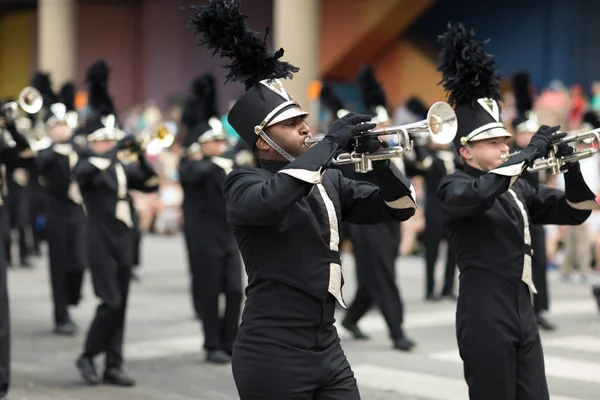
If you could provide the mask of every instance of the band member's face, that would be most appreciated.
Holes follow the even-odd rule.
[[[509,140],[512,138],[504,137],[478,141],[470,143],[468,147],[462,147],[460,151],[461,156],[464,158],[467,164],[474,168],[488,172],[498,167],[504,162],[501,158],[501,154],[508,154],[510,149],[509,146]]]
[[[72,134],[72,130],[67,125],[62,123],[58,123],[48,129],[48,135],[53,142],[62,142],[68,140]]]
[[[203,155],[207,157],[218,156],[222,155],[225,151],[227,147],[227,143],[222,140],[216,140],[205,143],[201,144],[201,151]]]
[[[309,148],[304,145],[304,141],[310,133],[310,129],[306,122],[306,116],[300,116],[280,122],[266,129],[266,135],[284,150],[293,157],[297,157],[303,154]],[[261,158],[277,161],[286,161],[286,159],[269,146],[263,139],[259,138],[257,142],[257,146],[261,151]],[[266,155],[268,158],[262,158]],[[269,153],[267,156],[265,153]]]
[[[92,142],[90,143],[90,147],[92,151],[98,154],[102,154],[107,152],[111,150],[115,147],[116,143],[114,140],[106,140],[104,141],[100,141]]]

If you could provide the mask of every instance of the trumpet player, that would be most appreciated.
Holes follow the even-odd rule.
[[[223,192],[227,208],[227,218],[241,251],[248,275],[247,298],[232,356],[232,371],[241,400],[266,399],[359,400],[360,396],[352,370],[341,347],[340,340],[333,324],[336,302],[345,307],[342,292],[342,277],[339,244],[339,226],[342,218],[355,223],[371,224],[391,220],[404,220],[413,216],[416,206],[409,181],[386,160],[374,163],[376,185],[344,179],[339,171],[328,169],[336,151],[346,149],[352,138],[374,128],[369,115],[348,114],[334,123],[322,141],[310,148],[304,145],[312,133],[305,121],[307,114],[288,94],[279,78],[290,78],[299,69],[280,59],[284,49],[274,52],[247,27],[238,1],[215,0],[206,6],[192,6],[192,22],[201,43],[213,47],[216,53],[232,58],[229,79],[244,83],[246,90],[228,113],[228,122],[253,151],[260,164],[259,168],[246,167],[233,170],[225,179]],[[376,151],[382,144],[374,138],[365,142],[360,150]],[[236,26],[223,31],[222,26]]]
[[[71,142],[72,130],[66,119],[67,111],[65,104],[55,104],[51,107],[53,114],[47,121],[47,134],[52,142],[50,147],[39,151],[37,157],[37,167],[40,175],[44,180],[47,216],[46,227],[49,255],[52,296],[54,307],[54,316],[55,334],[72,335],[78,330],[69,313],[68,307],[79,303],[85,264],[84,227],[85,217],[81,195],[77,182],[73,179],[72,172],[78,160],[78,156]]]
[[[11,332],[9,302],[7,286],[7,260],[4,246],[0,245],[0,400],[5,400],[10,388],[11,375],[10,348],[10,334]],[[25,152],[28,153],[31,151],[27,139],[17,130],[15,121],[8,108],[4,108],[0,103],[0,160],[2,167],[20,165],[23,161],[18,155]],[[5,206],[4,201],[6,193],[6,177],[3,172],[0,176],[0,225],[5,225],[8,211]],[[4,229],[0,229],[0,240],[7,233]]]
[[[180,181],[185,193],[183,205],[185,233],[189,256],[194,304],[200,304],[200,317],[203,326],[206,355],[206,361],[214,363],[230,363],[234,343],[238,328],[242,301],[241,260],[235,239],[227,223],[225,201],[223,197],[223,183],[235,164],[232,159],[222,157],[227,148],[227,138],[218,120],[214,119],[210,123],[202,123],[194,129],[199,130],[197,146],[190,146],[188,156],[181,159],[180,170]],[[222,292],[226,297],[224,316],[219,317],[219,296]]]
[[[524,150],[505,162],[502,157],[508,153],[510,136],[501,122],[499,104],[499,77],[490,55],[485,52],[482,43],[475,41],[473,32],[459,24],[448,29],[440,38],[442,48],[439,65],[445,90],[449,93],[449,101],[455,107],[459,129],[455,146],[463,162],[463,169],[444,177],[438,191],[444,225],[460,271],[460,284],[456,319],[457,337],[470,399],[500,400],[509,399],[549,400],[542,348],[536,316],[531,297],[537,290],[532,278],[532,259],[531,224],[554,224],[575,225],[583,223],[598,206],[580,171],[578,161],[567,166],[564,175],[566,192],[544,187],[534,188],[520,175],[538,159],[547,156],[555,144],[558,157],[571,154],[574,149],[562,140],[566,134],[557,132],[558,127],[543,126],[538,129]]]
[[[76,362],[82,379],[89,384],[97,384],[101,381],[94,364],[94,359],[101,354],[105,354],[105,366],[102,380],[106,383],[119,386],[132,386],[136,383],[123,369],[123,343],[125,319],[134,253],[134,225],[131,205],[128,196],[128,190],[134,189],[146,192],[156,191],[158,187],[158,178],[154,170],[145,159],[144,150],[135,139],[125,136],[123,132],[115,126],[115,116],[109,115],[104,121],[105,126],[88,135],[89,150],[81,151],[79,161],[72,171],[80,188],[87,214],[86,223],[86,249],[94,290],[100,301],[93,320],[89,328],[82,353]],[[137,153],[139,163],[123,165],[117,157],[118,151],[125,149]]]

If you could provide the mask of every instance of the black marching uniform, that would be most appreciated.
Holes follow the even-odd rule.
[[[75,332],[75,326],[69,315],[68,306],[77,305],[80,299],[81,288],[86,262],[85,237],[84,233],[85,213],[83,208],[81,195],[79,188],[72,175],[72,170],[78,162],[78,156],[72,144],[68,142],[53,143],[51,147],[38,152],[37,164],[40,174],[43,178],[46,197],[47,223],[46,228],[49,251],[50,272],[52,293],[54,308],[54,317],[55,329],[57,333],[71,334]]]
[[[208,361],[219,362],[229,362],[238,328],[242,301],[242,269],[239,250],[227,221],[225,202],[223,195],[223,183],[235,164],[231,159],[220,156],[208,157],[197,159],[191,156],[181,158],[180,167],[180,181],[185,193],[183,208],[185,216],[184,227],[189,255],[194,303],[199,310],[203,328]],[[200,124],[205,133],[199,136],[199,143],[211,141],[225,141],[227,136],[221,131],[213,130],[209,124]],[[219,317],[219,296],[222,292],[226,298],[224,316]]]
[[[4,253],[6,246],[0,246],[0,400],[4,400],[9,390],[11,377],[11,339],[10,312],[7,282],[7,259]],[[2,169],[6,166],[14,167],[13,162],[18,164],[23,161],[17,154],[30,151],[28,141],[17,131],[14,123],[9,123],[4,126],[8,132],[8,134],[0,129],[0,161]],[[4,224],[8,217],[8,212],[3,200],[6,193],[6,183],[4,172],[0,178],[0,186],[2,190],[0,194],[0,223]],[[1,232],[3,238],[7,232],[3,229]],[[10,140],[14,143],[9,144]]]
[[[186,172],[181,168],[188,164],[187,152],[198,152],[200,145],[197,141],[203,133],[210,129],[208,122],[209,118],[216,113],[214,104],[216,100],[213,74],[202,74],[194,79],[191,86],[191,92],[184,103],[181,121],[184,135],[179,138],[183,149],[179,173]],[[201,186],[192,184],[184,184],[180,177],[183,194],[182,210],[183,228],[188,258],[188,264],[191,278],[190,289],[192,304],[196,319],[201,320],[203,307],[202,300],[202,276],[200,272],[202,267],[202,258],[196,245],[198,238],[205,234],[205,229],[198,221],[199,210],[195,203],[201,196]]]
[[[376,304],[384,317],[394,348],[406,351],[412,349],[415,343],[405,335],[403,328],[404,306],[399,288],[396,282],[396,261],[399,251],[401,235],[401,221],[391,220],[376,224],[363,225],[348,223],[347,227],[353,246],[358,285],[355,296],[341,324],[352,333],[355,338],[360,339],[368,337],[358,328],[358,321]],[[363,102],[373,115],[379,109],[385,110],[387,99],[370,66],[360,70],[357,80]],[[340,168],[344,177],[358,181],[368,182],[373,184],[377,183],[372,173],[357,173],[353,165],[348,168]],[[406,167],[412,172],[411,168],[413,164],[401,161],[404,175],[410,177]],[[335,96],[332,92],[329,96]],[[338,110],[332,110],[337,114]],[[389,121],[380,121],[384,123]]]
[[[8,219],[9,235],[5,240],[6,255],[9,266],[13,264],[12,249],[12,232],[16,231],[18,238],[18,247],[19,265],[26,267],[32,267],[29,258],[31,247],[31,189],[30,180],[32,175],[32,171],[35,166],[35,155],[32,153],[28,153],[23,156],[13,152],[6,156],[12,159],[6,166],[6,182],[8,193],[5,204]]]
[[[98,383],[99,379],[93,365],[93,358],[100,354],[106,354],[104,380],[110,383],[125,386],[134,385],[133,381],[122,372],[123,357],[122,352],[126,309],[133,263],[135,238],[132,210],[128,195],[130,189],[146,192],[156,191],[158,187],[158,178],[155,171],[145,160],[143,152],[139,155],[139,163],[124,164],[117,159],[118,151],[133,145],[133,140],[128,138],[118,142],[116,148],[104,154],[98,155],[86,150],[80,151],[80,159],[73,171],[81,190],[87,215],[85,228],[87,254],[94,290],[101,302],[87,334],[83,354],[77,361],[77,365],[83,378],[89,383]],[[88,136],[88,141],[103,140],[115,140],[119,131],[115,128],[109,126]]]
[[[438,188],[443,177],[454,172],[456,168],[456,157],[454,151],[440,149],[431,151],[420,164],[423,174],[425,186],[425,225],[424,238],[426,273],[426,299],[436,299],[435,290],[435,268],[438,258],[441,240],[447,240],[442,223],[442,214],[437,195]],[[454,284],[456,268],[455,256],[452,250],[448,245],[446,256],[446,262],[444,280],[440,296],[454,298]]]
[[[339,121],[325,139],[295,159],[266,133],[271,125],[308,115],[290,97],[278,78],[291,77],[297,68],[279,60],[284,50],[275,52],[267,48],[265,42],[249,31],[237,2],[217,0],[206,6],[194,6],[191,21],[200,37],[200,43],[215,47],[215,51],[232,59],[229,78],[244,82],[246,90],[228,113],[228,122],[253,151],[259,137],[290,163],[260,160],[260,168],[243,167],[233,170],[226,178],[223,191],[227,207],[227,218],[242,254],[248,276],[247,298],[233,352],[233,375],[241,400],[266,399],[356,400],[360,398],[354,375],[341,347],[340,340],[333,324],[336,302],[344,304],[341,290],[343,283],[339,245],[340,220],[370,224],[393,220],[406,220],[412,216],[416,207],[408,180],[387,162],[375,163],[377,185],[345,179],[339,171],[327,169],[334,154],[345,147],[352,134],[359,134],[375,125],[358,123],[368,121],[370,117],[353,115]],[[222,30],[222,26],[234,26],[238,29]],[[304,140],[296,131],[294,140]],[[305,125],[302,133],[309,134]]]
[[[535,188],[519,176],[538,158],[546,156],[551,143],[563,135],[553,135],[557,128],[542,127],[523,151],[488,173],[465,164],[463,169],[443,178],[438,191],[444,226],[451,247],[455,253],[460,274],[460,283],[456,319],[457,339],[471,400],[521,399],[542,400],[549,398],[541,343],[531,295],[537,291],[532,278],[532,245],[530,224],[549,224],[574,225],[583,223],[597,205],[576,164],[565,174],[566,192],[542,187]],[[475,40],[473,32],[458,24],[441,37],[442,49],[440,64],[444,84],[457,115],[458,129],[455,146],[458,150],[480,140],[504,140],[511,137],[500,120],[498,76],[491,58]],[[559,157],[568,153],[569,145],[563,145],[558,153]],[[467,61],[462,56],[466,51],[471,55]],[[473,76],[478,76],[479,81],[473,81]]]

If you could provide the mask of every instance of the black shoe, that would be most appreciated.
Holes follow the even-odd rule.
[[[543,315],[537,314],[537,321],[539,328],[539,329],[547,331],[553,331],[556,329],[555,325],[554,325],[547,320]]]
[[[96,369],[92,359],[85,356],[81,356],[76,362],[77,367],[83,380],[89,384],[96,385],[100,383],[100,379],[96,371]]]
[[[441,300],[441,298],[440,297],[433,294],[427,294],[425,298],[426,301],[432,302],[436,302]]]
[[[368,340],[371,338],[366,334],[355,324],[344,320],[345,321],[342,321],[341,325],[352,334],[353,338],[357,340]]]
[[[61,335],[65,335],[70,336],[74,335],[77,331],[77,327],[72,321],[69,321],[65,322],[56,324],[54,331],[54,333]]]
[[[441,296],[442,299],[450,300],[455,301],[457,300],[457,296],[455,294],[451,293],[442,293]]]
[[[393,348],[398,350],[405,351],[409,351],[413,349],[416,345],[416,343],[404,335],[402,335],[402,336],[394,340]]]
[[[103,383],[117,386],[126,387],[130,387],[135,386],[136,383],[135,380],[128,376],[122,369],[118,368],[109,368],[104,372],[103,379]]]
[[[22,268],[32,269],[33,267],[33,265],[29,260],[25,259],[26,260],[22,260],[20,264]]]
[[[592,292],[594,296],[595,296],[599,311],[600,311],[600,285],[592,287]]]
[[[211,350],[206,352],[206,361],[211,363],[222,364],[230,363],[231,361],[231,356],[224,351],[222,350]]]

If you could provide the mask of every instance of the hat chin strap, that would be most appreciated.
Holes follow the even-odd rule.
[[[264,140],[276,151],[289,161],[291,162],[295,160],[295,158],[290,155],[278,145],[271,139],[268,137],[264,131],[261,131],[259,135]]]

